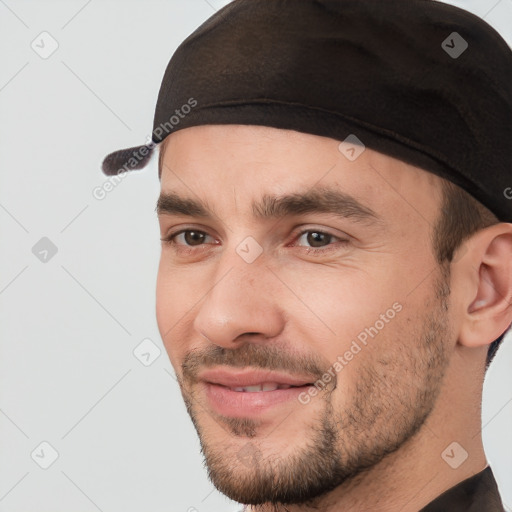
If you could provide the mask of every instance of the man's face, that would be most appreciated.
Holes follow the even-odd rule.
[[[431,248],[431,230],[437,219],[441,201],[440,180],[433,175],[367,148],[355,161],[334,139],[265,127],[230,125],[208,125],[181,130],[169,136],[162,173],[159,219],[163,241],[157,288],[157,317],[159,330],[176,373],[189,414],[198,432],[211,479],[219,490],[238,502],[256,504],[268,502],[301,503],[324,494],[395,451],[418,430],[434,406],[448,360],[451,327],[445,302],[449,292]],[[205,217],[194,205],[176,202],[171,194],[200,203],[209,215]]]

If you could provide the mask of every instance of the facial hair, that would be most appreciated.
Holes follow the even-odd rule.
[[[223,418],[223,425],[238,439],[246,437],[248,441],[235,457],[229,447],[221,443],[202,426],[201,413],[207,414],[190,389],[190,384],[200,368],[220,364],[238,367],[251,366],[276,370],[290,370],[320,376],[325,372],[321,358],[294,357],[284,354],[282,348],[248,343],[230,351],[213,345],[205,351],[188,354],[182,365],[182,377],[178,379],[187,410],[198,433],[210,480],[218,490],[237,502],[255,506],[250,510],[285,510],[282,505],[297,504],[315,507],[327,493],[367,471],[399,448],[417,433],[434,407],[440,392],[444,373],[449,362],[445,341],[449,327],[447,298],[450,293],[447,276],[436,282],[430,302],[414,324],[417,329],[400,333],[400,340],[386,340],[394,345],[394,349],[363,361],[357,369],[357,381],[352,383],[350,400],[343,410],[337,410],[334,401],[337,378],[329,391],[322,395],[323,408],[319,416],[304,425],[304,442],[285,458],[278,450],[274,454],[261,449],[257,436],[259,421],[245,418]],[[301,408],[293,413],[300,422]]]

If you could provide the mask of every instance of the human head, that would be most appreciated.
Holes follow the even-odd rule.
[[[212,480],[226,495],[248,503],[313,501],[401,454],[425,436],[425,423],[436,430],[448,415],[450,427],[460,427],[463,444],[471,444],[470,431],[478,421],[479,397],[489,345],[500,337],[510,324],[510,204],[501,195],[512,160],[510,149],[510,49],[480,19],[428,0],[401,1],[394,11],[378,0],[260,1],[236,0],[205,23],[179,47],[165,72],[154,117],[154,142],[165,142],[161,165],[162,196],[158,206],[163,243],[157,290],[157,317],[161,333],[204,452]],[[272,377],[300,383],[299,390],[268,391],[266,396],[288,396],[301,389],[300,400],[258,410],[258,396],[239,398],[247,369],[287,373]],[[339,240],[330,253],[289,246],[296,222],[317,223],[316,235]],[[461,31],[470,50],[454,55],[452,50]],[[464,194],[463,189],[494,213],[495,219]],[[197,248],[177,246],[176,238],[187,237]],[[342,210],[341,216],[315,211],[319,207]],[[114,170],[122,152],[108,161],[107,170]],[[212,367],[229,373],[220,377],[207,373]],[[280,20],[278,29],[269,31],[269,21]],[[450,403],[454,398],[460,406],[455,415]],[[458,88],[462,75],[465,79],[464,95]],[[251,399],[255,410],[242,405]]]
[[[200,201],[214,213],[206,220],[192,207],[192,216],[167,216],[165,211],[177,202],[160,202],[162,238],[188,227],[200,235],[197,248],[182,246],[179,256],[164,242],[157,286],[157,316],[161,335],[179,380],[185,402],[199,435],[212,480],[222,492],[241,502],[256,503],[272,500],[291,503],[318,499],[338,485],[359,479],[364,471],[406,446],[428,421],[432,426],[449,412],[464,422],[473,417],[464,406],[456,414],[446,398],[447,390],[462,388],[460,403],[473,400],[481,388],[488,345],[509,326],[512,315],[500,295],[508,289],[506,251],[512,240],[511,226],[502,222],[468,235],[453,254],[443,247],[439,220],[444,200],[442,178],[368,149],[354,162],[350,162],[338,151],[339,140],[258,126],[201,126],[173,133],[163,154],[162,191]],[[198,378],[211,365],[235,370],[250,367],[285,371],[326,384],[314,397],[308,392],[295,401],[255,416],[235,417],[214,411]],[[325,214],[304,214],[268,223],[254,216],[252,204],[267,194],[284,195],[320,186],[334,187],[373,210],[378,218],[361,217],[351,205],[346,219],[339,221]],[[311,227],[351,241],[328,255],[312,256],[289,245],[297,236],[298,225]],[[264,251],[248,264],[236,247],[249,235]],[[502,262],[481,279],[477,277],[489,250]],[[449,268],[438,260],[441,254],[452,260]],[[193,237],[179,243],[195,244]],[[488,277],[496,288],[485,286]]]

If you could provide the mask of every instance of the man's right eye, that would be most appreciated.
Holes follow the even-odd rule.
[[[210,236],[213,240],[213,237],[202,231],[194,229],[183,229],[181,230],[170,234],[160,239],[163,243],[168,245],[175,246],[191,247],[203,245],[205,243],[205,239]]]

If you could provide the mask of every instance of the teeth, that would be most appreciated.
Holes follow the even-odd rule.
[[[257,385],[242,387],[233,387],[228,389],[239,392],[250,392],[273,391],[277,389],[289,389],[292,385],[283,384],[279,384],[271,382],[268,382]]]
[[[255,386],[250,386],[235,388],[235,391],[250,392],[257,392],[262,391],[262,386],[260,385],[253,385]]]

